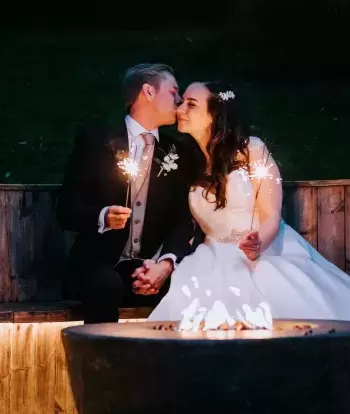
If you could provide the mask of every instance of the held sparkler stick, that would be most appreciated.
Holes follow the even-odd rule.
[[[122,170],[124,174],[128,176],[128,182],[126,198],[126,207],[128,207],[128,205],[130,190],[131,179],[137,177],[139,173],[139,166],[137,162],[133,159],[129,157],[127,157],[117,163],[118,167]]]

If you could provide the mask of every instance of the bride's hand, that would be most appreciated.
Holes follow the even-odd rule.
[[[261,252],[261,240],[259,236],[258,231],[251,231],[248,235],[243,238],[238,245],[239,248],[244,252],[248,259],[253,260],[255,260],[260,256]]]

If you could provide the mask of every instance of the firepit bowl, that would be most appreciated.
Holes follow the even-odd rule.
[[[178,332],[171,329],[169,322],[160,323],[148,322],[121,324],[114,323],[71,327],[63,330],[62,335],[74,397],[80,414],[190,414],[200,413],[279,414],[344,414],[350,411],[350,322],[311,320],[277,320],[274,324],[274,330],[199,332]]]

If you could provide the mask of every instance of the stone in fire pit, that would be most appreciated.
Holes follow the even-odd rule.
[[[175,331],[169,322],[157,323],[108,324],[88,325],[66,328],[62,333],[73,389],[79,412],[83,414],[190,414],[198,413],[281,414],[346,414],[350,408],[350,323],[338,321],[289,321],[276,320],[273,330],[261,330],[186,332]]]

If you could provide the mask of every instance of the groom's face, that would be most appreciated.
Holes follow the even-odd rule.
[[[170,125],[175,123],[176,119],[176,113],[177,107],[181,99],[179,93],[178,85],[175,78],[170,74],[166,73],[160,83],[160,85],[158,90],[153,101],[154,106],[159,126],[160,125]]]

